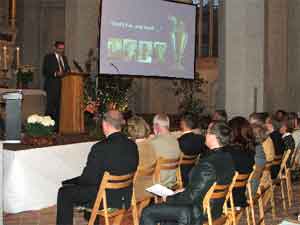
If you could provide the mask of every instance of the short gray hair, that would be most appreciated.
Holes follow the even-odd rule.
[[[103,120],[109,124],[116,129],[121,130],[122,126],[123,124],[124,126],[124,119],[122,113],[116,110],[112,110],[107,112],[103,114]]]
[[[158,125],[161,127],[165,127],[165,128],[169,129],[170,125],[170,121],[168,116],[165,114],[157,114],[153,119],[153,125],[157,124]]]

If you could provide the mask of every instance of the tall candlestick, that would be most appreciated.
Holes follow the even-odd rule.
[[[11,22],[12,28],[15,28],[16,24],[16,0],[11,0]]]
[[[7,48],[5,45],[3,48],[3,69],[6,70],[8,69],[7,62]]]
[[[16,68],[19,69],[20,67],[20,49],[18,46],[16,49]]]

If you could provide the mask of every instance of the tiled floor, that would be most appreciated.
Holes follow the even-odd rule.
[[[4,214],[4,224],[7,225],[55,225],[56,210],[55,206],[41,210],[37,211],[32,211],[15,214]],[[286,212],[282,209],[282,203],[279,197],[279,191],[276,192],[276,217],[274,221],[271,216],[271,212],[266,213],[266,217],[265,225],[276,225],[285,218],[296,219],[296,213],[300,212],[300,182],[296,182],[294,185],[294,198],[293,207]],[[83,218],[82,213],[75,212],[75,216],[74,223],[76,225],[86,225],[87,223]],[[132,224],[130,219],[126,219],[121,225],[130,225]],[[240,221],[240,225],[246,225],[245,220]]]

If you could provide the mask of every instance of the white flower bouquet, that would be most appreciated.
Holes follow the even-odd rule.
[[[25,126],[25,131],[27,135],[34,137],[40,137],[51,136],[53,133],[55,122],[50,116],[40,116],[36,114],[32,114],[34,115],[30,115],[27,119],[27,122]]]

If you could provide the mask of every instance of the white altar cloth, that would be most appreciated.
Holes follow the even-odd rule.
[[[9,213],[15,213],[32,210],[37,210],[55,205],[57,200],[57,194],[58,190],[61,185],[61,181],[75,177],[80,175],[86,163],[87,157],[91,147],[95,142],[87,142],[75,144],[54,146],[48,147],[17,151],[3,150],[3,155],[4,169],[3,173],[4,177],[3,181],[4,189],[4,212]]]

